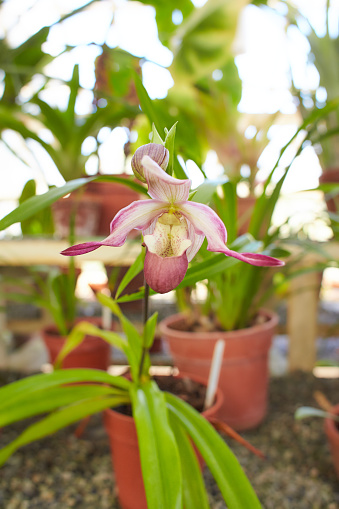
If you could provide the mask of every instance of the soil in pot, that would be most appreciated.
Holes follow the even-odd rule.
[[[215,344],[218,339],[225,339],[225,347],[219,383],[224,398],[224,402],[218,414],[219,419],[238,431],[252,428],[258,425],[266,415],[268,390],[268,353],[278,319],[277,315],[269,311],[261,310],[258,319],[252,327],[235,331],[193,332],[186,331],[185,316],[180,314],[171,316],[160,322],[159,329],[163,338],[168,344],[175,366],[182,372],[193,376],[197,376],[207,382]]]
[[[106,430],[109,436],[112,458],[119,501],[121,505],[122,509],[147,509],[147,505],[141,470],[137,434],[133,418],[131,416],[131,408],[126,406],[113,409],[109,409],[104,412],[104,422]],[[201,412],[203,407],[206,390],[204,384],[197,380],[193,380],[186,376],[179,377],[167,376],[154,377],[161,389],[175,394],[186,401],[192,402],[194,407]],[[222,394],[218,390],[216,403],[203,414],[206,418],[214,417],[217,410],[220,406],[222,402]],[[198,457],[200,464],[202,459]]]

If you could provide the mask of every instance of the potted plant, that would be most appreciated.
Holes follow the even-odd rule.
[[[71,80],[66,83],[70,91],[67,104],[64,110],[50,104],[41,97],[40,91],[29,99],[29,105],[39,111],[33,114],[26,104],[18,105],[14,108],[4,105],[0,111],[0,130],[11,129],[17,132],[26,140],[34,140],[51,159],[65,182],[86,177],[85,166],[92,153],[84,154],[82,148],[84,141],[90,137],[96,138],[102,127],[107,126],[112,128],[120,125],[121,118],[135,117],[139,111],[137,107],[126,102],[113,100],[107,105],[93,105],[91,111],[86,115],[77,114],[75,108],[76,101],[81,89],[79,81],[79,67],[75,64]],[[101,217],[107,207],[107,191],[101,199],[100,192],[101,188],[105,191],[106,184],[112,187],[112,183],[104,183],[99,180],[117,181],[119,200],[125,205],[138,198],[138,188],[136,184],[129,185],[130,178],[126,175],[103,177],[98,173],[98,182],[93,182],[94,178],[88,180],[88,185],[66,197],[52,204],[53,213],[56,226],[56,233],[63,237],[67,237],[69,230],[70,218],[74,216],[76,236],[92,236],[100,233],[103,234]],[[50,141],[45,140],[43,134],[47,129],[50,135]]]
[[[166,173],[148,154],[152,154],[153,144],[148,144],[138,149],[132,161],[132,165],[135,175],[147,181],[149,194],[152,199],[135,202],[118,213],[111,223],[111,235],[104,240],[79,244],[64,250],[62,254],[72,256],[92,251],[102,246],[121,246],[132,227],[143,230],[146,253],[144,267],[145,280],[154,291],[165,293],[175,288],[183,282],[188,266],[188,262],[196,255],[206,235],[208,243],[207,251],[221,252],[236,260],[244,261],[251,265],[264,266],[280,266],[284,263],[263,253],[234,251],[226,247],[226,230],[224,224],[215,212],[208,206],[189,200],[190,180],[176,180]],[[260,358],[258,370],[251,368],[244,378],[247,389],[253,396],[253,380],[260,377],[257,372],[263,373],[259,388],[261,392],[254,402],[265,406],[262,402],[265,398],[265,385],[267,381],[266,358],[271,339],[269,333],[277,321],[267,312],[261,316],[267,323],[255,325],[258,332],[258,346],[253,346],[254,339],[246,339],[245,350],[255,352],[256,369]],[[213,338],[206,339],[210,346],[209,355],[201,362],[205,353],[197,353],[199,341],[193,341],[188,347],[184,341],[179,340],[187,354],[186,362],[178,359],[176,350],[171,348],[175,363],[181,371],[197,376],[202,376],[206,381],[215,343],[220,335],[219,330]],[[236,394],[231,402],[237,401],[243,411],[246,403],[249,407],[250,419],[247,415],[240,425],[238,415],[235,421],[229,422],[229,412],[223,412],[222,417],[227,423],[240,429],[253,423],[253,405],[246,399],[245,404],[242,394]],[[249,275],[241,263],[238,274],[238,286],[244,285],[243,276],[247,282]],[[240,355],[238,346],[234,347],[234,353],[230,353],[230,348],[227,343],[225,356],[232,355],[237,359]],[[168,320],[160,325],[160,330],[167,340],[170,336],[166,328]],[[211,261],[210,254],[206,254],[208,258],[204,263],[213,266],[216,260]],[[196,368],[191,365],[196,354],[200,362]],[[255,251],[259,245],[255,243],[250,248]],[[224,390],[224,378],[222,373],[221,385]],[[228,268],[234,278],[234,269]],[[245,302],[239,302],[239,307],[245,306]],[[260,408],[260,419],[264,409]],[[259,416],[254,415],[256,424]],[[237,372],[233,367],[232,376]],[[233,290],[234,295],[237,290],[236,285]],[[233,402],[232,411],[236,411]],[[215,300],[220,303],[220,296]],[[166,169],[170,174],[172,169]],[[204,368],[200,363],[205,362]],[[240,295],[244,299],[248,296]]]
[[[166,509],[209,506],[193,444],[214,476],[228,507],[234,509],[246,507],[259,508],[260,503],[236,459],[210,423],[182,399],[160,389],[149,373],[150,363],[149,350],[153,341],[157,315],[148,318],[148,304],[149,284],[153,290],[163,292],[174,288],[184,278],[188,264],[188,248],[192,257],[201,244],[201,234],[195,232],[202,228],[213,249],[222,249],[225,254],[251,263],[281,265],[280,261],[265,255],[251,252],[239,253],[226,247],[224,224],[208,206],[188,201],[190,181],[174,179],[148,156],[148,146],[142,147],[143,155],[141,161],[151,200],[136,201],[118,213],[113,220],[110,237],[102,242],[89,242],[68,248],[63,254],[72,255],[93,250],[103,245],[120,245],[125,241],[128,231],[136,227],[143,230],[146,252],[140,254],[120,287],[121,292],[132,277],[144,267],[145,281],[144,333],[139,334],[133,325],[122,313],[116,302],[104,295],[98,296],[101,303],[108,305],[120,320],[126,339],[113,332],[97,329],[94,325],[82,322],[74,327],[57,359],[54,373],[34,375],[0,389],[0,425],[4,426],[33,415],[51,413],[31,425],[16,439],[0,451],[1,464],[19,447],[53,432],[91,414],[115,407],[130,405],[134,424],[139,452],[146,502],[138,500],[132,508]],[[64,357],[80,344],[86,334],[97,334],[109,344],[121,349],[127,357],[130,371],[128,377],[112,376],[103,371],[84,369],[58,369]],[[107,410],[105,419],[107,426],[112,412]],[[164,229],[169,235],[163,236]]]
[[[4,284],[9,285],[10,291],[3,294],[5,299],[18,302],[33,304],[40,308],[47,310],[52,320],[52,324],[44,327],[41,331],[41,335],[48,352],[50,362],[54,363],[62,349],[68,335],[76,323],[80,320],[77,316],[77,306],[78,300],[75,295],[75,289],[77,273],[72,259],[68,269],[57,267],[35,267],[30,269],[31,282],[24,282],[20,279],[12,278],[4,280]],[[85,367],[106,370],[111,362],[111,350],[109,345],[97,336],[89,335],[63,360],[63,368]],[[93,317],[90,321],[98,326],[102,326],[101,319]]]
[[[132,438],[121,438],[119,453],[112,447],[118,484],[125,477],[120,464],[126,462],[126,456],[121,456],[121,445],[127,455],[123,442],[127,439],[129,452],[136,445],[134,454],[128,463],[128,490],[119,485],[119,499],[124,509],[158,508],[189,507],[209,507],[208,501],[199,465],[199,459],[193,449],[193,445],[211,470],[229,508],[262,507],[235,457],[209,422],[186,402],[171,393],[161,390],[149,374],[150,360],[148,352],[153,340],[156,321],[156,314],[146,321],[143,335],[138,333],[131,322],[124,317],[116,303],[102,294],[99,299],[111,308],[119,317],[126,339],[113,332],[102,330],[87,322],[78,323],[70,334],[57,363],[61,362],[63,357],[80,343],[86,334],[99,334],[107,343],[123,350],[129,362],[130,375],[126,377],[111,375],[103,371],[87,369],[56,369],[51,373],[34,375],[0,388],[0,425],[5,426],[22,419],[48,413],[30,426],[12,442],[0,450],[1,466],[16,449],[90,415],[105,411],[105,424],[111,437],[110,426],[114,420],[115,431],[119,428],[119,418],[123,421],[123,433],[132,431]],[[125,411],[126,405],[132,409],[133,418],[120,413]],[[142,478],[137,476],[142,472]]]

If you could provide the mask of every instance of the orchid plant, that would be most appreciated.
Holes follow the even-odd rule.
[[[215,212],[206,205],[191,201],[191,180],[175,179],[171,174],[170,155],[165,146],[151,143],[140,148],[133,161],[134,172],[148,185],[149,199],[133,203],[119,212],[112,221],[110,235],[101,242],[89,242],[71,247],[63,251],[64,255],[71,256],[92,251],[101,246],[121,246],[132,229],[142,230],[146,256],[142,252],[121,283],[118,292],[122,291],[136,272],[144,266],[145,280],[144,298],[145,302],[144,329],[142,335],[122,313],[116,301],[102,294],[98,294],[99,301],[110,308],[120,321],[126,340],[115,332],[101,330],[86,322],[78,323],[69,335],[56,362],[54,372],[35,375],[0,388],[0,427],[36,415],[50,413],[31,425],[18,437],[0,451],[0,464],[4,463],[19,447],[52,433],[84,417],[105,409],[127,404],[131,405],[138,437],[144,485],[149,509],[209,508],[208,499],[192,443],[200,453],[212,473],[229,508],[236,509],[261,507],[257,497],[234,455],[210,423],[189,405],[178,397],[160,390],[149,374],[150,362],[149,350],[153,343],[157,314],[148,317],[148,302],[149,288],[162,293],[172,290],[184,280],[190,262],[197,253],[206,237],[209,250],[223,254],[235,260],[258,266],[281,266],[284,262],[264,254],[234,251],[226,246],[226,228]],[[130,367],[130,379],[88,369],[60,369],[63,358],[83,340],[86,334],[95,334],[125,353]],[[85,381],[87,386],[76,383]]]

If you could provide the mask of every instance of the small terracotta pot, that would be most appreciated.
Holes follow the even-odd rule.
[[[97,234],[106,236],[109,234],[111,221],[118,211],[127,206],[134,201],[140,200],[140,196],[137,192],[125,185],[113,182],[91,182],[86,185],[86,194],[94,196],[100,201],[101,207],[98,227]],[[116,177],[125,178],[131,177],[128,174],[120,174]]]
[[[167,342],[176,367],[182,372],[194,376],[198,376],[207,382],[215,344],[220,338],[226,341],[219,382],[220,387],[224,397],[224,401],[217,417],[237,431],[253,428],[258,425],[266,415],[268,394],[268,354],[279,316],[270,311],[260,310],[260,315],[264,322],[245,329],[227,332],[188,332],[176,329],[180,324],[184,324],[186,316],[179,314],[171,316],[159,323],[159,329],[163,339]]]
[[[109,437],[113,465],[119,501],[122,509],[147,509],[147,504],[141,468],[137,434],[134,419],[130,417],[117,412],[111,409],[104,410],[104,424]],[[214,405],[201,414],[206,418],[214,418],[222,403],[223,397],[221,391],[218,389]],[[197,454],[200,466],[202,466],[202,460],[199,454]],[[196,381],[202,383],[197,377],[189,377]]]
[[[81,344],[76,347],[70,354],[66,356],[62,364],[62,368],[88,368],[106,370],[111,363],[111,348],[109,344],[99,337],[87,335]],[[48,351],[50,361],[53,365],[56,359],[66,340],[67,339],[59,334],[55,326],[51,326],[42,331],[42,337]],[[77,321],[88,321],[99,327],[101,324],[101,319],[89,318],[84,318]]]
[[[339,479],[339,431],[337,422],[330,418],[326,418],[324,424],[325,432],[328,440],[331,453],[332,459],[337,476]],[[339,416],[339,404],[331,408],[331,412]]]

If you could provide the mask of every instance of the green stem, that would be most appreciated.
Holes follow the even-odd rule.
[[[146,328],[146,323],[148,319],[149,309],[149,285],[147,284],[145,279],[144,278],[145,296],[144,294],[143,307],[143,322],[144,326],[143,345],[141,358],[139,367],[139,371],[138,378],[140,379],[142,375],[145,359],[148,352],[148,348],[146,346],[145,348],[146,338],[144,337]]]

